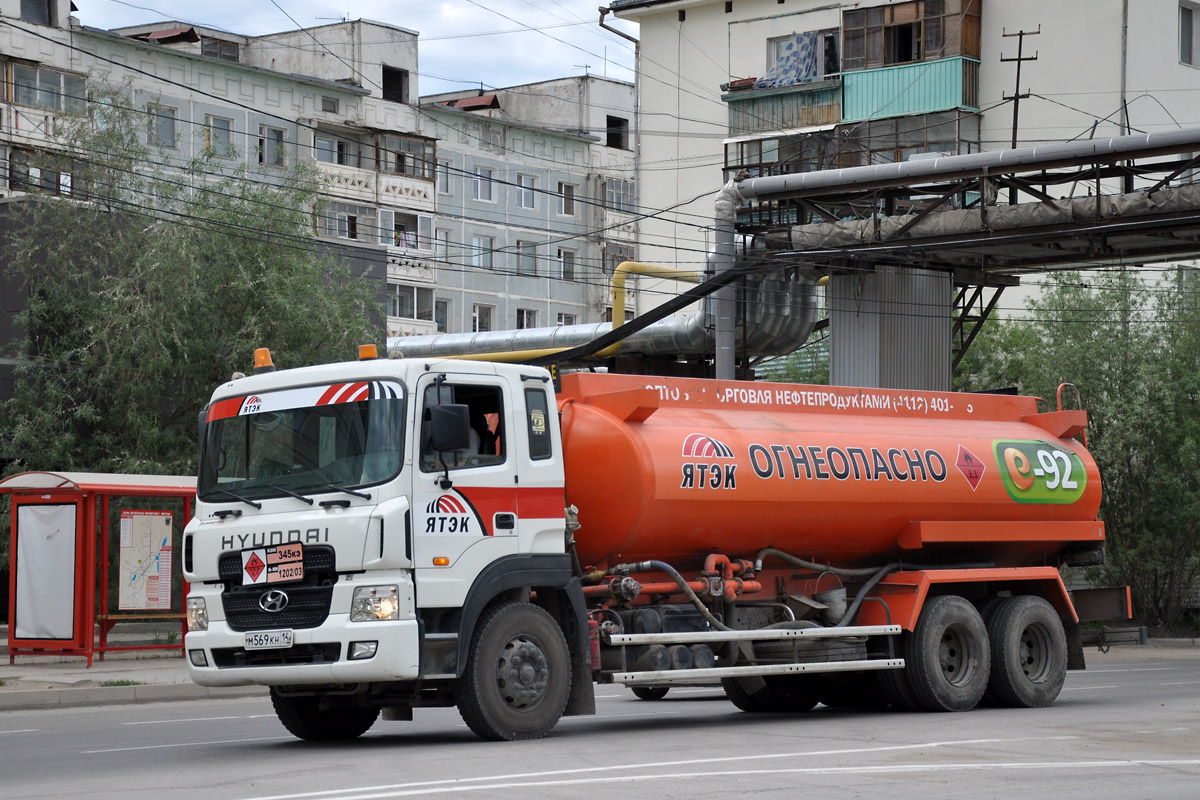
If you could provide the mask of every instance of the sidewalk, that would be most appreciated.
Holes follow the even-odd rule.
[[[125,651],[106,654],[103,662],[96,655],[90,669],[84,657],[18,655],[11,666],[8,662],[6,626],[0,627],[0,673],[0,711],[188,700],[245,696],[267,696],[268,689],[260,686],[211,688],[198,686],[190,681],[182,654],[176,651]]]

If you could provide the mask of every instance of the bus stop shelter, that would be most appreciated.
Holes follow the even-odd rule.
[[[10,574],[8,644],[11,664],[16,655],[72,655],[86,657],[90,668],[94,654],[126,649],[183,649],[182,634],[186,632],[182,603],[189,587],[181,580],[180,603],[173,603],[174,576],[181,573],[175,555],[178,533],[191,516],[196,487],[195,477],[63,472],[24,472],[0,481],[0,494],[10,495]],[[175,620],[181,624],[178,641],[122,647],[108,646],[108,632],[121,620]],[[119,546],[116,553],[118,607],[110,610],[111,513],[119,513]]]

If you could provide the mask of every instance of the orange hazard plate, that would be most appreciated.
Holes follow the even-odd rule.
[[[297,542],[288,544],[243,550],[241,554],[243,567],[242,576],[242,585],[252,585],[296,581],[304,578],[303,550],[302,545]]]

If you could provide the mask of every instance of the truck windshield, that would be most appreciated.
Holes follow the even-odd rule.
[[[290,492],[305,495],[382,483],[398,474],[403,460],[405,395],[399,383],[365,382],[287,390],[222,400],[210,405],[202,448],[198,495],[207,502],[231,501],[230,493],[248,499],[285,496]]]

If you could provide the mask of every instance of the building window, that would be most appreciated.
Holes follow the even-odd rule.
[[[575,280],[575,274],[576,252],[572,250],[558,249],[558,273],[557,277],[564,280]]]
[[[323,112],[335,114],[339,112],[339,100],[336,98],[328,96],[321,96],[321,109]]]
[[[626,150],[629,149],[629,121],[625,118],[613,116],[606,116],[606,145],[611,148]]]
[[[577,320],[578,318],[576,314],[564,313],[561,312],[557,314],[557,326],[568,326],[577,324]]]
[[[494,237],[477,235],[472,237],[472,266],[488,269],[493,268]]]
[[[474,199],[486,202],[494,202],[493,183],[493,169],[484,167],[475,167],[474,172]]]
[[[1179,9],[1179,59],[1182,63],[1194,66],[1200,66],[1200,41],[1197,37],[1200,33],[1197,24],[1200,19],[1200,5],[1189,2],[1181,2]]]
[[[382,69],[382,94],[384,100],[400,103],[407,103],[409,91],[409,70],[395,68],[384,65]]]
[[[480,304],[474,304],[472,310],[472,332],[487,332],[492,330],[492,317],[494,307]]]
[[[382,172],[407,175],[433,181],[435,165],[433,142],[421,139],[391,135],[383,135],[378,138],[376,151],[377,169]]]
[[[532,275],[537,275],[537,245],[535,242],[523,241],[517,241],[518,259],[518,271],[521,274]]]
[[[767,40],[767,70],[765,76],[754,84],[755,88],[766,88],[792,86],[804,82],[829,78],[840,72],[839,42],[841,33],[835,29],[794,33],[780,37],[774,37]]]
[[[13,102],[17,104],[70,113],[84,113],[86,97],[86,82],[82,76],[27,64],[14,62],[12,66],[13,86]]]
[[[317,162],[355,167],[360,167],[360,148],[358,142],[326,134],[317,133],[314,139]]]
[[[634,261],[634,248],[630,246],[610,243],[606,243],[604,249],[604,253],[605,275],[611,275],[615,274],[616,268],[622,263],[628,261]]]
[[[536,209],[536,196],[535,192],[536,182],[535,177],[530,175],[518,175],[518,207],[525,209]]]
[[[63,196],[79,196],[83,194],[83,187],[74,180],[75,166],[70,160],[44,153],[14,148],[10,151],[9,188],[14,191]]]
[[[388,316],[399,318],[424,321],[434,321],[434,288],[397,284],[390,284],[388,288]]]
[[[451,194],[450,172],[452,167],[450,160],[439,160],[437,163],[437,189],[438,193],[447,195]]]
[[[536,328],[537,324],[537,312],[533,309],[528,309],[518,308],[516,311],[516,329]]]
[[[434,319],[437,332],[442,333],[448,333],[449,304],[449,300],[437,299],[434,304]]]
[[[842,16],[843,54],[843,70],[855,70],[957,56],[979,58],[981,50],[980,26],[981,22],[980,0],[962,0],[950,3],[939,0],[911,0],[891,5],[844,11]]]
[[[445,229],[437,229],[435,236],[436,241],[435,246],[435,257],[444,262],[448,257],[448,252],[450,237],[450,231]]]
[[[272,166],[284,166],[286,153],[285,146],[285,133],[283,129],[260,125],[259,130],[258,155],[259,163]]]
[[[20,19],[27,22],[50,27],[52,18],[53,0],[20,0]]]
[[[239,45],[235,42],[205,37],[201,41],[201,55],[235,63],[239,61]]]
[[[563,182],[558,182],[558,214],[564,216],[575,216],[575,198],[576,186],[572,184]]]
[[[150,104],[146,106],[149,123],[148,139],[150,145],[171,148],[176,148],[176,125],[178,110],[172,107],[163,106],[156,104]]]
[[[355,240],[372,241],[377,237],[376,227],[377,223],[375,209],[342,203],[329,203],[321,214],[321,233],[325,236]]]
[[[388,209],[380,209],[378,218],[379,242],[389,246],[415,250],[430,251],[434,248],[433,229],[433,219],[430,215],[417,214]]]
[[[232,155],[232,132],[233,121],[229,119],[205,114],[204,143],[205,149],[220,157],[227,157]]]
[[[611,210],[631,213],[635,212],[635,194],[633,182],[619,179],[606,179],[605,184],[605,207]]]

